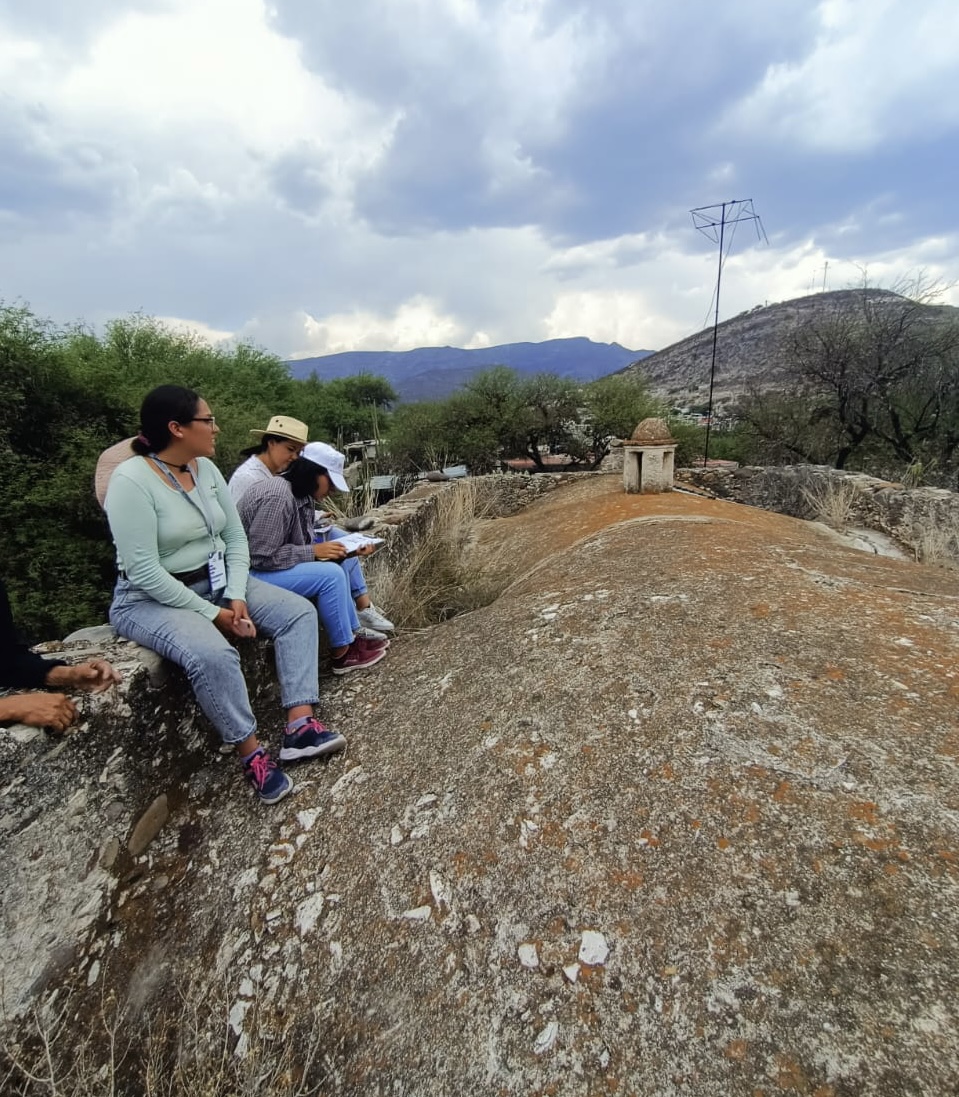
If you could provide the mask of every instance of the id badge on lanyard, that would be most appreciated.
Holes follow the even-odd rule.
[[[222,550],[215,550],[209,554],[208,561],[208,567],[210,587],[212,592],[216,592],[225,588],[227,583],[227,574],[224,554]]]

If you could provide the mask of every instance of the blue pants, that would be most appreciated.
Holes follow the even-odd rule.
[[[359,625],[347,572],[342,564],[326,561],[314,561],[301,563],[287,569],[274,571],[251,571],[251,577],[306,597],[314,601],[331,647],[339,648],[350,644]],[[346,562],[357,562],[353,559]]]
[[[348,578],[350,592],[353,600],[367,593],[367,587],[361,564],[360,557],[351,557],[344,560],[341,565]],[[335,526],[331,526],[322,534],[315,537],[315,541],[323,542],[333,539],[347,536],[347,532]],[[262,578],[262,573],[258,573]]]
[[[256,732],[256,721],[250,704],[237,650],[208,618],[192,610],[172,608],[156,601],[123,578],[117,581],[109,616],[116,633],[143,645],[180,666],[187,675],[201,708],[226,744],[238,744]],[[282,706],[286,709],[318,703],[318,630],[315,610],[305,599],[249,577],[246,595],[247,608],[259,634],[273,639]],[[197,593],[211,601],[209,581],[205,579],[190,586]]]

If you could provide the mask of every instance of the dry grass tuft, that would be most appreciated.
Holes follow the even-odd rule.
[[[489,604],[501,593],[508,580],[493,574],[479,563],[473,551],[476,522],[492,513],[493,499],[490,488],[473,479],[463,479],[436,496],[437,510],[431,536],[415,547],[401,570],[378,579],[377,596],[389,609],[391,618],[402,628],[421,628]]]
[[[801,491],[802,497],[813,518],[837,530],[844,530],[849,526],[855,504],[861,493],[856,485],[848,481],[826,481],[802,486]]]
[[[954,518],[948,522],[914,528],[913,536],[906,542],[914,553],[917,561],[925,563],[933,563],[952,568],[959,568],[959,520]]]
[[[112,996],[105,996],[96,1014],[82,1022],[82,1039],[75,1040],[78,1017],[67,1017],[74,1007],[66,1006],[52,1014],[37,1010],[18,1025],[16,1039],[6,1038],[0,1046],[0,1092],[11,1097],[172,1097],[261,1097],[311,1097],[328,1091],[331,1071],[321,1052],[320,1034],[324,1029],[318,1018],[300,1017],[272,1026],[253,1003],[243,1020],[243,1035],[237,1040],[228,1021],[229,1009],[225,994],[211,1006],[208,995],[197,987],[173,997],[173,1005],[155,1014],[150,1021],[119,1005]]]

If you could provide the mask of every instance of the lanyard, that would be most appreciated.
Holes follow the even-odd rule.
[[[192,493],[187,492],[174,476],[170,468],[154,452],[148,456],[161,467],[174,487],[194,506],[199,510],[210,535],[215,550],[216,546],[216,536],[212,516],[208,511],[196,477],[191,469],[186,467],[193,481],[195,489]]]

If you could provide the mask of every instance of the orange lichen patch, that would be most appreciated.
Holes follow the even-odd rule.
[[[793,804],[798,803],[798,798],[792,790],[791,782],[787,780],[781,780],[772,794],[772,799],[778,803],[786,803]]]
[[[859,831],[854,831],[852,837],[852,841],[856,844],[875,852],[885,852],[898,849],[899,845],[898,841],[893,838],[876,838],[870,837]]]
[[[731,1041],[724,1049],[723,1054],[726,1058],[737,1061],[741,1061],[746,1058],[748,1050],[748,1041],[741,1039],[736,1039]]]
[[[783,1090],[792,1090],[798,1092],[808,1092],[807,1079],[798,1062],[786,1055],[778,1054],[776,1060],[778,1070],[777,1081],[778,1087]]]
[[[959,863],[959,855],[952,851],[946,850],[939,850],[937,854],[938,857],[950,863]]]
[[[959,758],[959,732],[952,732],[942,738],[937,748],[938,753],[954,758]],[[956,696],[959,696],[959,687],[954,687],[950,691],[951,695],[954,691]]]
[[[929,948],[938,950],[941,946],[941,941],[938,937],[928,930],[921,930],[918,936],[919,942]]]
[[[751,606],[749,611],[754,618],[761,619],[768,617],[770,613],[770,608],[768,604],[764,603],[758,603],[758,604]]]
[[[854,802],[847,809],[847,813],[849,817],[866,823],[870,825],[875,826],[879,824],[878,811],[876,802],[865,801],[867,802]]]
[[[688,823],[692,829],[699,829],[702,825],[701,820],[697,819],[693,819]]]
[[[827,666],[822,673],[822,677],[835,682],[840,682],[845,680],[845,673],[840,668],[832,666]]]
[[[570,855],[563,859],[563,868],[569,873],[576,873],[582,868],[582,862],[581,858],[575,855]]]
[[[610,874],[610,881],[615,885],[631,891],[639,890],[644,885],[644,877],[640,872],[625,870],[617,870]]]
[[[816,1088],[813,1092],[813,1097],[836,1097],[837,1092],[834,1086],[826,1084]]]
[[[727,850],[731,846],[730,840],[723,836],[722,836],[717,839],[717,847],[721,850]]]
[[[645,839],[648,846],[652,848],[658,847],[660,844],[660,839],[651,833],[648,829],[643,829],[640,834],[640,839]]]
[[[732,645],[732,640],[729,638],[716,638],[708,641],[707,646],[716,650],[724,650],[729,649]]]
[[[756,780],[762,780],[769,777],[770,773],[766,767],[755,765],[750,765],[746,770],[746,775],[750,778]]]

